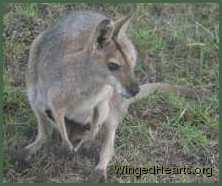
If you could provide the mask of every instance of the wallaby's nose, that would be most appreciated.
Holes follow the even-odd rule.
[[[129,93],[132,95],[130,96],[135,96],[139,93],[140,89],[138,85],[139,84],[136,84],[132,85],[129,89]]]

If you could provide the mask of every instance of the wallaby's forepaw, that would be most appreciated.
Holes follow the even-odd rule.
[[[82,138],[79,143],[78,143],[74,149],[74,150],[76,153],[85,142],[90,141],[90,139],[92,139],[90,135],[92,133],[90,133],[86,135],[82,137]]]
[[[78,143],[74,149],[74,152],[77,152],[83,144],[85,142],[84,138],[82,139],[81,139],[79,143]]]

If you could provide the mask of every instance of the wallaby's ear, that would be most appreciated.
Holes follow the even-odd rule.
[[[108,19],[106,19],[102,21],[97,25],[96,30],[94,36],[94,46],[95,44],[96,48],[100,48],[100,49],[104,47],[105,45],[109,43],[112,37],[114,28],[114,24],[113,24],[112,20]]]
[[[130,15],[126,16],[122,18],[121,18],[114,23],[114,26],[113,37],[117,38],[117,39],[121,37],[122,34],[125,34],[128,28],[130,22],[133,16],[134,15]]]

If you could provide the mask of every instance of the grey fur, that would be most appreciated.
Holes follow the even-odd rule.
[[[138,90],[134,90],[137,86],[132,69],[134,68],[136,61],[136,51],[132,43],[125,34],[121,30],[121,24],[116,31],[114,21],[104,15],[88,11],[80,11],[65,17],[53,27],[42,33],[36,38],[31,46],[26,79],[28,97],[32,108],[35,113],[38,120],[38,135],[35,141],[26,147],[31,154],[35,152],[39,149],[46,138],[47,113],[50,111],[55,120],[56,125],[61,135],[65,145],[71,150],[78,150],[85,141],[90,140],[94,138],[103,124],[106,129],[107,134],[96,170],[106,175],[106,170],[108,163],[111,158],[113,150],[115,131],[119,123],[121,116],[126,110],[122,105],[123,95],[128,95],[129,90],[136,94]],[[74,149],[68,138],[64,122],[65,117],[72,119],[81,124],[90,123],[92,129],[87,136],[82,137],[81,143]],[[111,72],[107,65],[109,60],[114,58],[122,66],[120,72]],[[98,117],[94,118],[94,112],[96,108],[98,112]],[[126,28],[125,22],[129,19],[125,19],[122,24],[125,31]],[[117,35],[121,32],[121,37]],[[114,32],[116,36],[111,36]]]

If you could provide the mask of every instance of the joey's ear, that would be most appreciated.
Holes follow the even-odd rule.
[[[134,15],[130,15],[126,16],[122,18],[121,18],[114,23],[114,26],[113,37],[117,38],[117,39],[121,37],[122,34],[125,34],[128,28],[129,24],[131,20]]]
[[[113,21],[109,19],[106,19],[102,21],[97,25],[95,32],[93,41],[95,43],[93,43],[95,47],[100,49],[104,47],[105,45],[109,43],[111,39],[113,34],[114,26]]]

